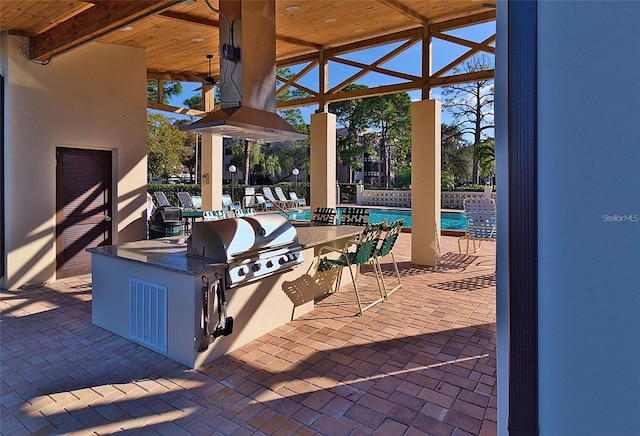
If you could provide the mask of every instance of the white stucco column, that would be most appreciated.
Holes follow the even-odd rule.
[[[310,210],[312,211],[319,207],[336,207],[336,118],[335,114],[322,112],[311,115],[310,180],[311,190],[310,197]]]
[[[412,264],[436,266],[440,253],[440,249],[441,171],[441,106],[438,100],[423,100],[412,103],[412,170],[411,175],[412,233]]]
[[[223,137],[206,133],[202,133],[202,183],[201,187],[202,203],[202,210],[217,210],[221,209],[222,182],[222,176]]]

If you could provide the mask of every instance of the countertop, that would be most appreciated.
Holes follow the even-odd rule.
[[[186,255],[186,236],[171,237],[149,240],[134,241],[119,245],[102,246],[88,249],[87,251],[94,255],[101,255],[140,263],[159,268],[190,275],[199,274],[217,267],[223,267],[225,263],[215,263],[208,260]],[[299,244],[305,249],[324,245],[342,239],[354,237],[362,232],[363,228],[356,226],[296,226]]]

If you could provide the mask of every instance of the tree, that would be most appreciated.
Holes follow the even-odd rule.
[[[441,128],[441,167],[442,171],[448,173],[453,181],[463,179],[467,180],[471,175],[472,157],[471,148],[468,142],[464,138],[459,125],[442,123]]]
[[[168,178],[170,175],[182,172],[183,168],[181,161],[184,155],[191,151],[185,144],[188,134],[184,132],[180,132],[176,126],[172,125],[169,118],[157,113],[149,112],[147,119],[147,159],[148,173],[150,178],[157,177]]]
[[[370,127],[372,123],[369,107],[372,100],[358,99],[329,103],[329,111],[336,115],[337,125],[343,127],[345,134],[337,137],[337,154],[339,161],[349,169],[349,183],[353,182],[355,171],[362,168],[362,164],[360,161],[361,156],[366,153],[370,154],[374,151],[370,141],[363,141],[361,138],[366,129]],[[352,84],[343,89],[349,91],[366,88],[368,87],[364,85]]]
[[[158,102],[158,83],[161,82],[162,84],[163,95],[161,103],[165,104],[169,104],[169,98],[175,96],[182,94],[182,85],[180,82],[170,81],[166,81],[147,80],[147,100],[153,102]]]
[[[411,157],[410,149],[411,145],[411,100],[409,94],[405,92],[395,94],[385,95],[369,98],[368,109],[372,126],[376,129],[379,141],[378,146],[380,161],[380,171],[381,175],[380,186],[386,188],[391,187],[391,175],[396,166],[405,168],[409,164]]]
[[[474,151],[475,157],[479,164],[481,175],[485,177],[492,177],[495,173],[495,142],[493,138],[480,143],[476,146]]]
[[[443,107],[452,114],[456,124],[463,133],[472,135],[474,148],[486,138],[485,131],[494,128],[493,119],[494,91],[493,80],[480,80],[473,82],[448,86],[443,89],[443,94],[446,98]],[[480,54],[471,58],[453,71],[457,73],[470,73],[492,69],[494,64],[486,54]],[[474,155],[472,177],[474,183],[479,183],[479,164]]]

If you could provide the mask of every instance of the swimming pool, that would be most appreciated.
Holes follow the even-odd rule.
[[[387,220],[387,223],[391,223],[394,219],[405,218],[404,227],[411,227],[411,210],[405,210],[379,209],[369,208],[369,222],[374,223],[378,223]],[[466,219],[462,213],[450,212],[441,212],[441,229],[446,230],[465,230],[466,226]],[[310,209],[288,211],[289,219],[306,221],[310,220]],[[342,208],[337,208],[339,221],[342,212]]]

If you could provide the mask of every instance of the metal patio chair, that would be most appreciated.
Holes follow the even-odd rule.
[[[393,221],[386,232],[384,239],[381,240],[375,251],[375,258],[382,282],[384,293],[386,298],[394,292],[403,287],[401,280],[397,263],[394,256],[393,249],[404,224],[404,217]],[[385,283],[380,262],[380,259],[388,255],[392,256],[391,257],[398,284],[392,289],[388,291]]]
[[[310,221],[312,225],[335,225],[337,212],[335,208],[316,208],[313,213]]]
[[[178,192],[177,194],[181,207],[185,210],[195,210],[197,209],[190,194],[186,192]]]
[[[487,197],[479,198],[466,198],[463,203],[464,207],[464,213],[467,220],[466,233],[458,238],[458,243],[460,260],[461,262],[469,255],[469,244],[472,240],[474,253],[479,250],[482,241],[491,241],[495,242],[497,238],[497,210],[495,201]],[[466,240],[466,249],[465,254],[463,257],[461,245],[462,240]],[[477,248],[476,241],[478,242]]]
[[[346,225],[367,226],[369,219],[369,211],[365,208],[347,207],[342,209],[340,221],[340,225]]]
[[[332,291],[336,293],[341,282],[342,274],[344,267],[348,269],[350,273],[355,293],[360,315],[366,310],[381,302],[385,299],[384,289],[381,283],[382,278],[379,274],[375,259],[375,252],[382,229],[382,224],[372,224],[365,227],[353,251],[347,251],[351,244],[349,241],[342,250],[327,246],[322,246],[318,253],[318,262],[317,271],[322,272],[335,268],[340,268],[337,274],[337,278],[334,282],[335,289]],[[373,267],[380,297],[369,303],[363,306],[358,288],[356,282],[360,266],[369,262]],[[338,253],[338,258],[322,257],[327,253]]]

